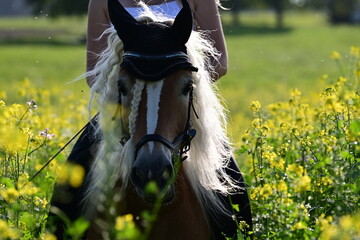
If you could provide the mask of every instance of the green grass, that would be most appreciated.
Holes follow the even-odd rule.
[[[0,59],[0,78],[1,90],[6,91],[10,101],[16,101],[16,93],[19,88],[18,83],[25,78],[29,78],[34,85],[38,87],[47,89],[55,86],[73,91],[79,92],[89,90],[84,81],[81,81],[74,83],[67,84],[85,71],[85,51],[83,46],[44,46],[23,44],[21,45],[10,45],[0,46],[0,55],[2,56]]]
[[[18,89],[18,83],[28,77],[35,86],[46,89],[54,86],[79,93],[87,92],[88,88],[84,81],[67,84],[85,71],[85,59],[86,55],[84,41],[86,26],[86,21],[85,17],[50,19],[43,16],[38,18],[0,18],[0,90],[7,92],[8,100],[15,103]]]
[[[300,88],[306,94],[312,91],[319,83],[318,79],[325,73],[335,77],[339,74],[339,69],[329,57],[331,51],[336,50],[345,55],[351,46],[360,43],[360,33],[357,26],[331,26],[326,23],[325,16],[314,13],[292,13],[285,18],[285,27],[282,31],[272,28],[272,18],[271,14],[259,15],[246,15],[241,19],[245,26],[236,27],[225,25],[224,29],[226,36],[229,54],[229,72],[221,81],[222,90],[231,110],[237,112],[247,107],[250,100],[258,100],[264,103],[270,103],[275,101],[284,100],[291,88]]]
[[[86,18],[84,17],[60,18],[52,19],[40,14],[39,16],[23,18],[0,18],[0,43],[11,44],[22,43],[45,44],[76,44],[80,43],[84,40],[86,29]]]

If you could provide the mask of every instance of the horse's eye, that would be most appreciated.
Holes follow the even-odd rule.
[[[128,92],[126,86],[120,81],[118,81],[118,91],[121,96],[127,96]]]
[[[183,96],[184,95],[188,95],[191,90],[193,89],[193,85],[191,81],[190,83],[187,83],[184,87],[182,91]]]

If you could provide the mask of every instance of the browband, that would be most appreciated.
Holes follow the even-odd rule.
[[[148,61],[155,60],[165,60],[183,58],[189,60],[188,55],[183,52],[179,51],[167,54],[152,55],[139,53],[131,51],[125,51],[123,55],[123,58],[131,58],[145,60],[150,60]]]

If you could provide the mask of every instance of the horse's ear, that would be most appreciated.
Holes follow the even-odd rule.
[[[185,44],[188,40],[192,31],[193,25],[192,13],[189,5],[188,0],[182,0],[183,7],[180,11],[176,17],[172,26],[174,33],[177,37],[181,43]]]
[[[131,33],[134,32],[138,23],[136,19],[132,17],[124,7],[120,4],[118,0],[108,0],[108,11],[111,23],[113,24],[116,30],[118,35],[123,42],[127,39],[131,39],[132,38]]]

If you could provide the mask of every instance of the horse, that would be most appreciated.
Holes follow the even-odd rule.
[[[226,133],[227,117],[217,87],[211,79],[212,68],[211,59],[215,59],[220,55],[202,33],[193,31],[192,15],[188,2],[182,0],[183,7],[173,21],[152,12],[144,5],[144,14],[138,19],[133,18],[117,0],[108,0],[109,14],[112,26],[102,34],[107,37],[107,47],[101,54],[95,68],[86,74],[95,80],[92,88],[91,103],[95,98],[98,115],[92,126],[96,140],[96,151],[90,167],[86,167],[88,172],[86,181],[81,190],[82,215],[91,223],[86,239],[108,239],[116,216],[130,214],[134,217],[137,227],[150,239],[194,239],[198,240],[221,239],[221,235],[214,233],[214,227],[219,216],[230,216],[234,214],[219,196],[229,196],[240,191],[239,183],[229,175],[229,162],[231,158],[231,145]],[[156,220],[152,221],[142,218],[142,212],[156,210]]]

